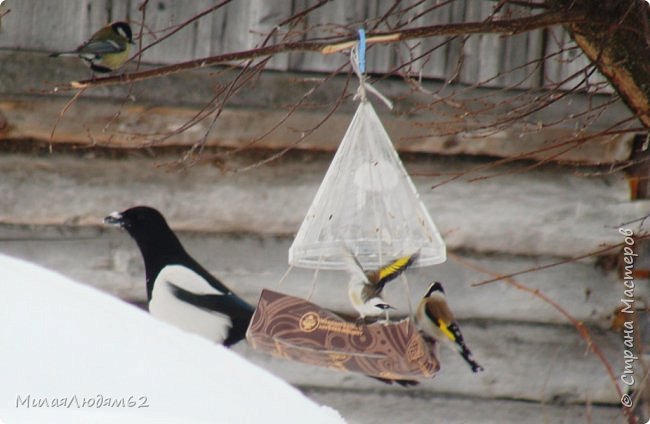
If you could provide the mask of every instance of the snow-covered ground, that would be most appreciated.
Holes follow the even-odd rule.
[[[340,423],[345,422],[334,409],[314,403],[294,388],[227,349],[157,321],[144,312],[89,287],[76,283],[61,275],[24,261],[0,255],[0,393],[0,422],[5,423],[227,423]]]

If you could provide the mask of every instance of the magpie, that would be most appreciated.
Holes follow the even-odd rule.
[[[172,324],[186,331],[198,334],[229,347],[243,339],[255,309],[235,294],[191,257],[186,251],[159,211],[148,206],[137,206],[121,212],[113,212],[104,219],[104,223],[123,227],[136,242],[144,259],[149,312],[158,319]]]

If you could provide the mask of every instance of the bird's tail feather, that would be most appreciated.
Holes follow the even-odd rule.
[[[348,273],[354,276],[356,280],[363,281],[367,281],[368,278],[365,273],[361,265],[352,251],[346,246],[343,246],[344,252],[342,256],[345,263],[346,269]]]
[[[74,51],[68,51],[66,52],[58,52],[52,53],[47,57],[52,57],[69,56],[78,55],[78,53]]]
[[[463,349],[461,349],[460,353],[463,358],[469,365],[474,373],[479,372],[484,370],[483,367],[479,364],[473,359],[471,351],[465,346],[463,346]]]
[[[483,371],[483,367],[476,362],[473,358],[472,353],[466,345],[463,338],[462,334],[457,324],[454,322],[448,326],[449,331],[454,335],[454,340],[458,352],[463,358],[470,366],[473,372]]]

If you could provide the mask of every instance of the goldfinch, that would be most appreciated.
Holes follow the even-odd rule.
[[[73,51],[54,53],[49,56],[54,57],[70,55],[74,55],[79,57],[87,63],[94,72],[105,73],[111,72],[121,67],[128,60],[131,47],[134,43],[132,39],[132,32],[128,23],[120,21],[109,24],[99,30],[92,35],[90,39]]]
[[[368,317],[374,317],[384,313],[386,314],[386,320],[388,320],[388,309],[393,308],[382,299],[382,292],[386,284],[394,279],[416,261],[418,253],[402,257],[374,271],[364,271],[361,265],[356,258],[350,251],[344,256],[347,268],[350,278],[348,285],[348,293],[350,301],[362,320]]]
[[[446,301],[443,286],[438,282],[434,282],[429,287],[425,295],[421,300],[416,310],[415,317],[415,324],[425,339],[437,341],[449,347],[458,352],[469,365],[473,372],[483,371],[483,367],[481,366],[473,359],[471,351],[466,346],[459,326],[455,320]]]

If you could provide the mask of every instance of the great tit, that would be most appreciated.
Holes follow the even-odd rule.
[[[425,295],[421,300],[417,308],[415,315],[415,324],[425,339],[431,341],[433,340],[445,345],[458,352],[469,365],[473,372],[483,371],[483,367],[478,364],[473,358],[471,352],[467,347],[465,343],[459,326],[455,320],[446,301],[443,286],[438,282],[434,282],[429,287]]]
[[[79,57],[87,63],[93,71],[101,73],[107,73],[118,69],[128,60],[131,47],[134,43],[132,37],[132,31],[128,23],[120,21],[109,24],[102,28],[92,35],[90,39],[73,51],[54,53],[49,56],[54,57],[70,55],[74,55]]]
[[[243,339],[255,309],[235,294],[194,260],[185,250],[158,210],[149,207],[141,206],[128,209],[123,212],[115,212],[105,218],[104,223],[120,226],[125,229],[137,243],[144,260],[149,311],[153,316],[187,331],[201,335],[216,342],[229,346]]]
[[[388,322],[388,309],[393,308],[382,299],[382,292],[386,284],[394,279],[414,263],[418,256],[417,252],[411,255],[405,256],[395,260],[388,264],[374,271],[365,271],[357,259],[349,250],[344,256],[347,268],[350,278],[348,285],[348,293],[351,304],[359,314],[362,321],[367,317],[375,317],[385,312],[386,318]]]

